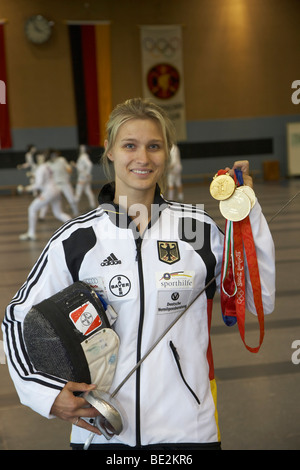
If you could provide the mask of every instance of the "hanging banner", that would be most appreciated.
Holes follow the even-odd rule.
[[[105,126],[111,111],[111,60],[110,37],[110,22],[68,22],[72,61],[73,76],[77,122],[79,144],[86,144],[90,146],[103,146],[105,137]]]
[[[8,148],[12,147],[12,142],[10,124],[9,110],[7,92],[7,81],[6,62],[5,45],[4,34],[5,20],[0,20],[0,149]]]
[[[175,25],[146,25],[140,27],[140,33],[142,57],[143,93],[144,98],[150,99],[165,110],[174,124],[177,132],[177,140],[182,141],[186,140],[186,127],[185,108],[184,85],[182,54],[182,35],[181,26]]]

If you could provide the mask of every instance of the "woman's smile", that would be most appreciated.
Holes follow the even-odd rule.
[[[152,172],[151,170],[147,170],[135,169],[131,169],[130,171],[135,174],[140,175],[147,175]]]

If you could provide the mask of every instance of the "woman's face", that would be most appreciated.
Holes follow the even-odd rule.
[[[132,119],[121,125],[118,131],[115,142],[112,148],[108,153],[108,157],[114,164],[116,188],[118,195],[126,195],[133,190],[145,191],[154,190],[157,183],[163,175],[167,158],[163,136],[159,123],[151,119]]]

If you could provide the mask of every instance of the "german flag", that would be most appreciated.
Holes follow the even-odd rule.
[[[92,23],[87,22],[85,23],[68,23],[71,49],[73,77],[74,85],[79,144],[86,144],[90,146],[103,146],[105,135],[105,125],[111,111],[111,59],[110,36],[110,23],[106,22]]]
[[[12,147],[12,142],[10,124],[9,109],[8,105],[7,92],[7,83],[6,60],[4,34],[5,20],[0,20],[0,149],[8,148]]]

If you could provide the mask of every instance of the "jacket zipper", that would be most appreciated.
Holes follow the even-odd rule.
[[[189,385],[186,380],[182,371],[181,365],[180,362],[180,358],[176,348],[175,347],[172,341],[170,341],[169,344],[173,354],[175,361],[181,377],[185,385],[189,391],[193,396],[198,404],[200,405],[201,403],[199,399],[195,393]]]
[[[140,317],[138,330],[137,347],[137,358],[136,356],[137,363],[141,358],[141,343],[143,326],[144,316],[144,285],[143,272],[141,252],[142,238],[136,238],[136,248],[137,252],[136,259],[138,263],[138,269],[140,292]],[[141,445],[140,414],[140,366],[136,371],[136,445],[139,446]]]

